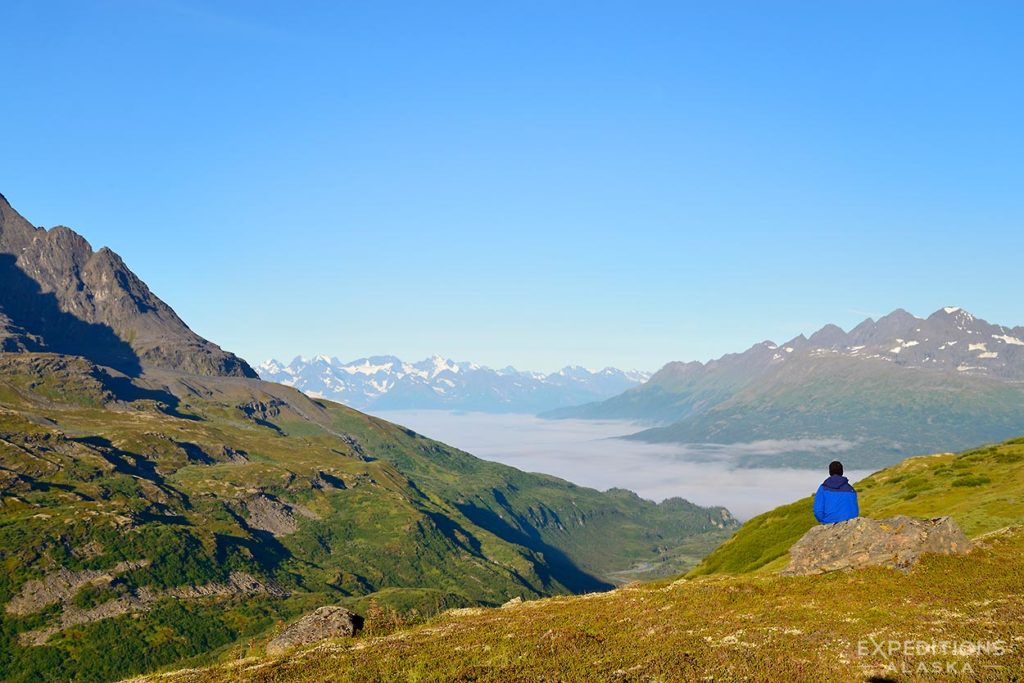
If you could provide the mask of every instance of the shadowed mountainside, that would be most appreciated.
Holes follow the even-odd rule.
[[[7,350],[44,350],[81,355],[130,375],[138,375],[143,367],[168,368],[190,374],[256,377],[256,373],[242,360],[197,335],[127,267],[118,255],[105,247],[95,252],[84,238],[62,225],[49,230],[32,226],[0,195],[0,316],[0,348]]]

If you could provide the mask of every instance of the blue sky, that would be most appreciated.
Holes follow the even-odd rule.
[[[349,358],[390,352],[413,360],[433,353],[490,364],[549,370],[571,363],[655,369],[668,360],[705,360],[770,337],[778,342],[833,321],[845,327],[901,306],[920,316],[954,304],[996,323],[1024,325],[1021,273],[1024,260],[1024,4],[1017,2],[667,2],[203,2],[187,0],[41,2],[8,0],[0,6],[2,80],[0,192],[37,225],[67,224],[116,252],[197,331],[251,360],[323,353]]]

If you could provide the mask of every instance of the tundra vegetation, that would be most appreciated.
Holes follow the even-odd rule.
[[[439,680],[550,680],[695,681],[700,680],[935,681],[1014,680],[1024,668],[1024,535],[1023,439],[965,452],[913,458],[877,473],[861,483],[864,514],[878,518],[902,514],[927,517],[949,514],[973,537],[974,548],[968,555],[926,555],[907,573],[879,567],[811,576],[781,576],[773,569],[784,567],[787,548],[811,526],[809,499],[781,507],[752,520],[687,577],[634,584],[601,594],[541,599],[497,609],[457,609],[388,635],[337,640],[270,659],[256,651],[239,652],[241,660],[211,668],[175,672],[148,680],[169,683]],[[951,653],[927,652],[929,646],[956,650]]]

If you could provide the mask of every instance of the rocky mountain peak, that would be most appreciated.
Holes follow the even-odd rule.
[[[845,332],[839,327],[833,324],[827,324],[809,337],[808,341],[814,346],[825,347],[830,347],[845,343],[847,336]]]
[[[23,350],[44,350],[82,356],[134,376],[147,367],[170,369],[190,374],[256,377],[255,373],[244,361],[197,335],[127,267],[116,253],[105,247],[95,252],[86,239],[68,227],[58,226],[48,230],[31,225],[0,195],[0,283],[0,348],[19,348]]]

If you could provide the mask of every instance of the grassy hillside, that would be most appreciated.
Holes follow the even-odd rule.
[[[955,454],[943,454],[910,458],[897,465],[881,470],[857,484],[862,516],[884,518],[899,514],[921,517],[952,516],[970,537],[1010,525],[1024,523],[1024,438]],[[734,536],[724,543],[691,572],[691,576],[721,573],[736,574],[780,568],[785,562],[789,547],[816,523],[812,513],[812,498],[807,498],[775,509],[749,520]]]
[[[837,438],[853,443],[841,456],[852,470],[887,466],[916,453],[964,449],[976,444],[1011,438],[1024,432],[1024,385],[968,375],[957,375],[915,368],[894,367],[891,363],[840,357],[807,358],[803,363],[780,367],[707,410],[692,412],[673,424],[646,430],[630,437],[649,442],[730,443],[770,440]],[[749,456],[748,464],[777,466],[827,463],[835,454],[795,451],[782,457]]]
[[[814,524],[808,499],[778,508],[747,523],[686,579],[632,585],[609,593],[540,599],[498,609],[458,609],[390,635],[337,640],[277,658],[264,658],[257,643],[232,664],[168,673],[145,681],[175,683],[437,680],[517,681],[536,680],[587,681],[591,680],[926,681],[1015,680],[1024,666],[1024,492],[1024,438],[1009,442],[960,453],[913,458],[875,474],[860,485],[863,512],[873,517],[952,515],[975,540],[975,548],[965,556],[926,555],[908,574],[881,568],[787,578],[767,569],[782,567],[790,545]],[[990,643],[993,649],[968,654],[918,651],[918,643]],[[886,654],[891,643],[913,643]]]
[[[508,608],[451,611],[424,625],[384,637],[362,637],[331,642],[278,659],[247,658],[226,666],[173,673],[147,679],[154,683],[377,681],[823,681],[1009,681],[1024,668],[1024,571],[1019,559],[1024,550],[1024,534],[1020,529],[988,537],[968,556],[926,556],[908,575],[881,568],[808,577],[765,576],[715,577],[637,585],[611,592],[587,596],[543,599]],[[915,641],[1001,642],[1008,651],[1000,656],[995,649],[971,656],[917,654],[912,648],[886,656],[875,651],[870,638],[881,643]]]
[[[603,493],[478,459],[403,428],[325,401],[314,401],[287,387],[241,378],[196,377],[153,371],[135,382],[76,357],[19,353],[0,357],[0,680],[103,681],[177,662],[208,662],[287,619],[326,603],[417,612],[421,617],[451,607],[610,588],[617,573],[649,561],[654,575],[679,572],[730,533],[735,523],[724,510],[701,508],[679,500],[656,505],[623,491]]]

